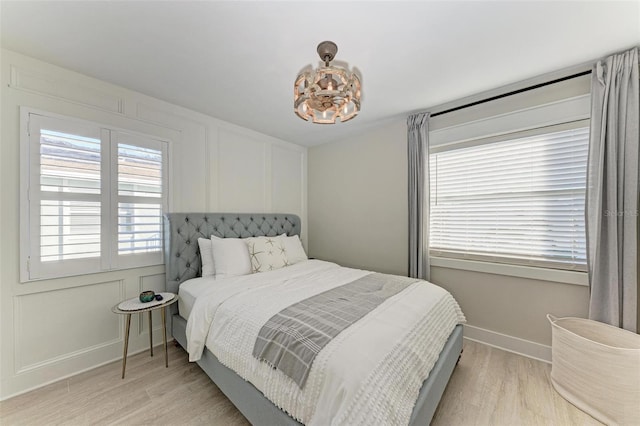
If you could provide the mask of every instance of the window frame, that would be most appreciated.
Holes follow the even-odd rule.
[[[566,97],[554,95],[551,87],[538,89],[534,92],[517,94],[513,102],[506,98],[495,101],[502,104],[489,108],[490,114],[481,113],[478,107],[471,108],[471,112],[459,111],[455,112],[453,117],[448,116],[441,121],[437,119],[430,126],[429,136],[430,142],[430,153],[447,151],[453,148],[473,146],[477,143],[490,143],[530,136],[540,132],[540,129],[571,126],[575,123],[581,123],[583,127],[589,127],[590,113],[590,96],[588,85],[578,82],[569,83],[583,85],[584,89],[574,85]],[[429,248],[431,266],[464,271],[470,271],[562,283],[588,286],[588,272],[568,269],[555,269],[547,266],[507,263],[502,263],[490,258],[479,259],[473,258],[446,257]],[[551,91],[545,95],[540,90]],[[565,94],[566,88],[559,91]]]
[[[584,272],[554,269],[539,267],[498,263],[487,261],[481,261],[466,259],[459,259],[434,256],[430,258],[430,266],[464,271],[468,271],[522,278],[540,281],[545,281],[584,286],[589,286],[588,273]]]
[[[124,134],[145,141],[155,149],[160,149],[162,153],[162,194],[156,201],[162,208],[163,214],[169,211],[170,140],[156,135],[144,133],[98,122],[26,107],[20,107],[20,151],[21,156],[20,173],[20,208],[21,212],[20,229],[20,282],[23,283],[134,268],[164,264],[163,240],[158,252],[118,255],[118,134]],[[40,202],[43,198],[40,186],[40,132],[30,130],[49,127],[72,134],[87,135],[98,130],[98,138],[101,142],[101,190],[99,195],[92,197],[100,199],[101,212],[100,239],[100,256],[49,262],[39,262],[40,250]],[[79,199],[91,198],[83,194],[61,195],[65,193],[47,192],[44,198]],[[78,133],[78,129],[82,129],[86,133]],[[47,121],[54,126],[45,126]]]

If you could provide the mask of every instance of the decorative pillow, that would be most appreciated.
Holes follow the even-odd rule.
[[[198,242],[200,251],[202,268],[202,277],[215,275],[215,272],[213,256],[212,243],[210,239],[198,238]]]
[[[254,237],[245,239],[248,249],[253,273],[264,272],[281,268],[289,265],[285,247],[282,238],[278,237]]]
[[[309,260],[298,235],[286,236],[286,234],[279,235],[279,237],[283,242],[286,253],[287,259],[289,264],[292,265],[302,261]]]
[[[244,275],[251,273],[251,263],[247,246],[243,239],[233,238],[220,238],[212,235],[211,237],[214,267],[216,279],[221,278]]]

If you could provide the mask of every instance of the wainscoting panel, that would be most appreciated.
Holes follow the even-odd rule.
[[[271,189],[272,207],[273,211],[284,212],[299,212],[304,210],[304,189],[306,185],[304,171],[304,153],[299,151],[279,146],[272,146],[271,164],[272,176]]]
[[[121,300],[123,281],[113,281],[99,284],[49,292],[37,293],[15,297],[16,348],[17,372],[21,372],[48,364],[119,340],[121,332],[118,316],[111,312],[111,308]]]
[[[266,166],[267,144],[246,135],[220,128],[218,144],[218,182],[219,206],[222,211],[250,212],[254,211],[268,211],[266,204],[267,173]]]

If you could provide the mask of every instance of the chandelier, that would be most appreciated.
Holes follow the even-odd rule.
[[[330,65],[336,54],[338,49],[336,44],[330,41],[323,41],[317,46],[317,51],[325,66],[312,71],[303,72],[297,77],[294,87],[294,110],[297,115],[304,120],[322,124],[334,124],[338,118],[342,122],[348,121],[357,115],[360,110],[361,84],[357,75],[347,69]]]

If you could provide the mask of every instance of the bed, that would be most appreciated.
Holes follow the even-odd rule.
[[[208,238],[213,235],[222,238],[274,237],[284,234],[290,236],[299,235],[301,230],[300,218],[293,214],[233,213],[170,213],[165,215],[165,254],[167,291],[181,294],[180,304],[172,306],[171,327],[173,337],[186,350],[189,346],[187,334],[193,337],[193,331],[188,329],[188,312],[205,303],[196,304],[198,290],[192,296],[186,291],[179,292],[181,284],[187,282],[185,288],[202,288],[207,286],[204,277],[200,278],[202,266],[197,238]],[[233,366],[239,370],[213,341],[208,344],[219,354],[220,360],[210,349],[204,349],[196,362],[248,420],[254,425],[298,425],[303,424],[277,406],[249,381],[245,379],[247,371],[237,372],[227,366]],[[428,425],[431,420],[462,351],[462,324],[457,324],[443,339],[443,346],[435,355],[435,361],[425,380],[418,382],[417,397],[411,405],[408,425]],[[310,260],[276,271],[239,278],[238,282],[251,286],[260,278],[267,283],[272,276],[276,287],[281,281],[288,282],[292,274],[306,277],[324,274],[347,275],[356,273],[326,262]],[[352,423],[354,418],[351,412],[352,417],[344,417],[342,423]],[[315,383],[314,368],[309,376],[310,383]],[[261,388],[269,387],[259,380],[253,380]],[[287,407],[284,403],[266,392],[271,398],[278,401],[278,405]],[[288,409],[298,418],[304,418],[293,409]],[[218,333],[224,333],[226,328],[222,326]],[[230,283],[229,288],[238,284]],[[233,339],[233,335],[225,338]]]

